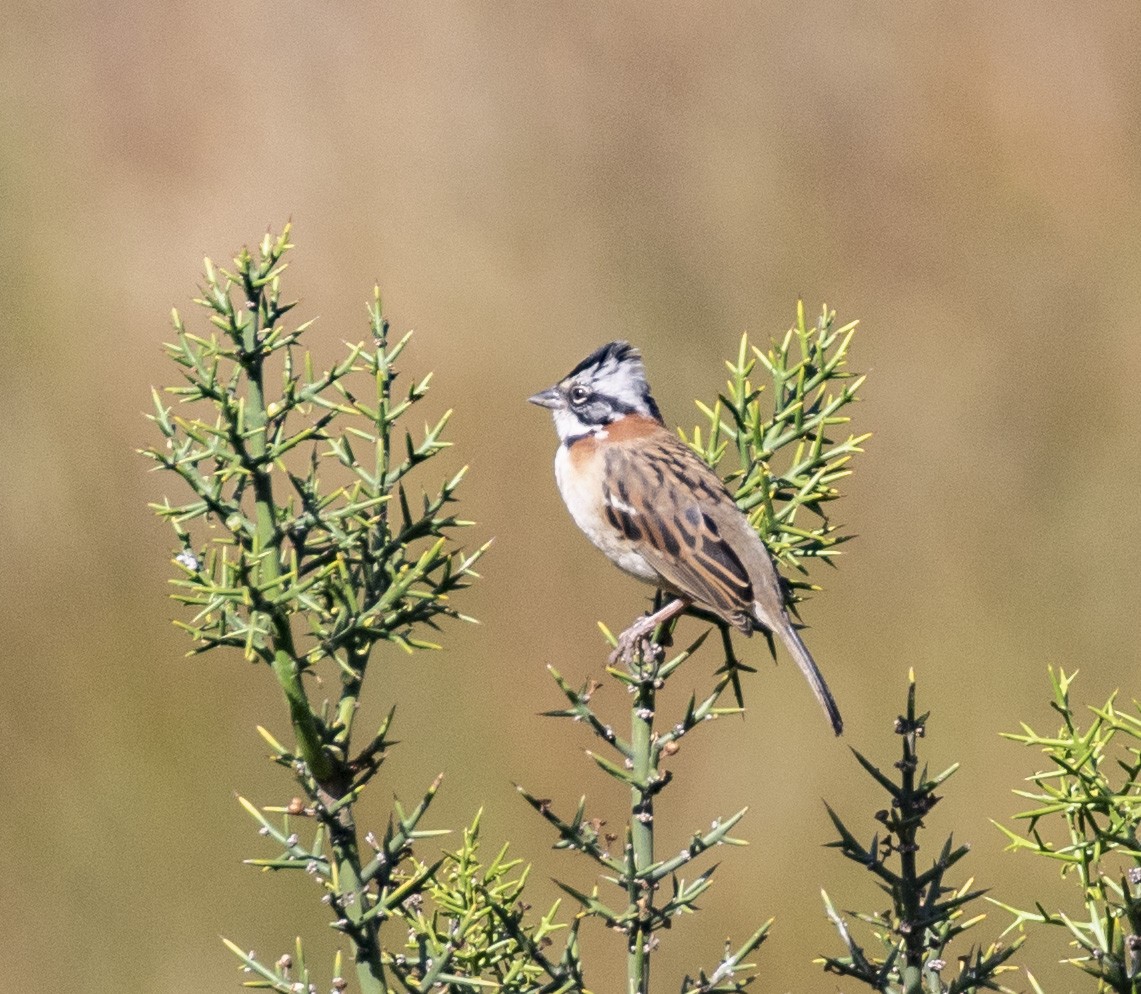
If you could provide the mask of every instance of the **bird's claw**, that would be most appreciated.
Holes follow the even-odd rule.
[[[611,664],[622,663],[630,667],[636,659],[652,663],[660,661],[664,653],[662,646],[653,640],[652,635],[656,625],[646,625],[647,617],[637,621],[617,637],[617,645],[608,658]]]

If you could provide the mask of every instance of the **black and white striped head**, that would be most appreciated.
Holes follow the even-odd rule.
[[[628,415],[643,415],[662,423],[661,414],[651,394],[640,352],[626,341],[615,341],[601,347],[581,362],[556,385],[529,398],[530,402],[552,410],[557,432],[561,440],[584,436]]]

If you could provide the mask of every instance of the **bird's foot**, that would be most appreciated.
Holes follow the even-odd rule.
[[[661,643],[654,641],[652,637],[655,630],[677,616],[689,606],[690,601],[682,597],[677,597],[665,606],[650,614],[639,618],[617,637],[617,645],[609,658],[611,665],[620,661],[630,667],[637,657],[641,662],[657,663],[663,656],[663,645],[671,644],[668,627],[664,630],[665,634]]]
[[[657,662],[664,654],[662,646],[653,640],[652,636],[659,623],[655,616],[651,615],[640,618],[618,635],[616,646],[608,658],[611,664],[622,663],[630,667],[637,658],[643,662]]]

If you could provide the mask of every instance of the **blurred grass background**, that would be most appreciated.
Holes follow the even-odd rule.
[[[174,489],[132,452],[155,439],[142,417],[150,386],[174,380],[160,352],[172,303],[187,311],[205,253],[220,261],[292,215],[298,247],[289,279],[321,356],[367,334],[364,304],[378,279],[395,329],[418,329],[405,369],[436,372],[434,409],[454,406],[455,463],[473,463],[464,509],[497,543],[464,607],[485,623],[446,631],[447,653],[394,659],[373,706],[398,699],[398,749],[369,809],[379,818],[394,791],[410,801],[440,769],[448,773],[434,824],[458,826],[483,803],[489,847],[506,837],[536,866],[536,904],[554,896],[550,876],[590,883],[511,790],[513,779],[569,808],[585,790],[618,821],[618,803],[578,749],[589,742],[534,715],[558,703],[545,662],[578,679],[602,669],[595,619],[620,627],[642,606],[642,591],[606,564],[574,529],[554,489],[550,419],[523,403],[601,342],[621,335],[642,346],[666,419],[692,426],[694,396],[712,397],[742,329],[763,340],[791,324],[797,295],[862,320],[853,365],[871,372],[856,428],[876,432],[839,514],[861,534],[805,612],[811,645],[845,710],[847,738],[834,742],[794,667],[761,662],[745,724],[720,723],[678,756],[679,783],[658,814],[667,844],[747,802],[749,850],[731,852],[702,915],[668,937],[659,978],[716,962],[726,933],[740,939],[771,913],[777,930],[761,952],[766,990],[835,990],[809,959],[838,946],[819,905],[823,885],[841,907],[879,904],[866,881],[819,845],[831,838],[820,797],[859,824],[862,788],[848,745],[890,764],[908,666],[917,668],[921,703],[937,708],[926,747],[934,766],[964,762],[931,824],[975,845],[968,868],[1013,903],[1067,895],[1029,860],[1005,855],[989,822],[1019,809],[1009,792],[1036,760],[996,737],[1021,719],[1049,728],[1047,662],[1083,669],[1078,696],[1097,703],[1116,685],[1136,694],[1139,316],[1139,12],[1131,3],[797,4],[235,4],[175,2],[9,6],[0,43],[0,377],[7,414],[0,423],[0,596],[5,618],[0,889],[6,908],[0,975],[4,989],[172,992],[233,989],[238,979],[218,932],[275,959],[301,922],[319,948],[332,948],[308,888],[240,867],[260,846],[232,792],[269,804],[290,796],[252,726],[287,727],[268,674],[221,655],[188,661],[165,598],[171,537],[145,506]],[[1052,990],[1080,989],[1081,978],[1054,965],[1065,949],[1038,938],[1021,957]],[[620,961],[611,936],[587,930],[599,991]]]

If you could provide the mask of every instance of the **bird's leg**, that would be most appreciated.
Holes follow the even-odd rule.
[[[666,606],[647,616],[642,616],[618,636],[616,647],[609,657],[612,664],[619,661],[629,664],[635,655],[640,652],[644,658],[653,651],[654,644],[650,638],[658,626],[670,620],[685,610],[690,604],[689,600],[679,597],[669,602]]]

